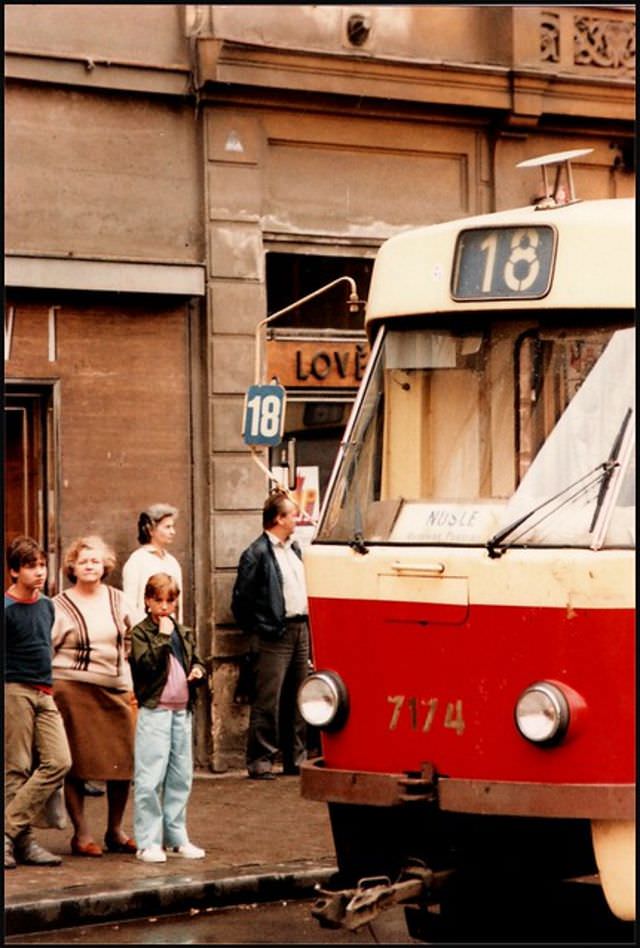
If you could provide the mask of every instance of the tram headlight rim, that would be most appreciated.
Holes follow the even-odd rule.
[[[345,722],[348,712],[348,699],[346,687],[339,674],[331,670],[322,669],[311,673],[299,686],[297,694],[297,703],[300,713],[307,724],[325,731],[331,731],[339,729]],[[311,711],[312,690],[319,686],[327,705],[324,716],[318,718],[317,709],[317,697],[314,703],[316,707],[316,714]]]
[[[559,686],[548,681],[541,680],[533,683],[523,690],[517,699],[514,710],[515,724],[520,735],[531,744],[549,747],[557,744],[566,736],[570,719],[570,706],[567,697]],[[532,708],[531,700],[535,696],[539,709]],[[537,725],[537,730],[532,730],[532,724]]]

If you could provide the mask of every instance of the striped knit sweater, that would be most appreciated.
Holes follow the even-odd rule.
[[[63,679],[91,683],[120,690],[132,690],[132,682],[128,659],[130,647],[130,631],[136,621],[123,592],[106,584],[101,585],[101,595],[92,600],[76,598],[72,589],[56,595],[53,600],[55,615],[52,637],[54,651],[53,664],[53,681]]]

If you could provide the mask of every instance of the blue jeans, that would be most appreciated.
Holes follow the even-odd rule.
[[[186,826],[186,808],[191,789],[193,776],[192,749],[192,716],[190,711],[176,711],[140,707],[137,716],[135,743],[134,784],[134,835],[139,849],[146,849],[153,845],[169,848],[181,845],[188,841]]]

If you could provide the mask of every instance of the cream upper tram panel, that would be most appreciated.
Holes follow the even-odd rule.
[[[563,308],[580,309],[633,307],[635,298],[635,203],[632,198],[582,202],[539,211],[534,206],[415,229],[391,238],[380,248],[372,276],[366,318],[367,326],[380,319],[423,313],[462,312],[467,310]],[[521,298],[469,300],[457,300],[452,297],[451,284],[457,238],[462,231],[478,228],[498,229],[503,227],[552,228],[555,232],[556,242],[550,288],[543,298],[525,299]]]

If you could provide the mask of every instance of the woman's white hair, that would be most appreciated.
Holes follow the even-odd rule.
[[[149,506],[145,511],[145,512],[153,524],[157,524],[163,519],[168,516],[176,517],[178,514],[178,510],[176,507],[163,503],[157,503]]]

